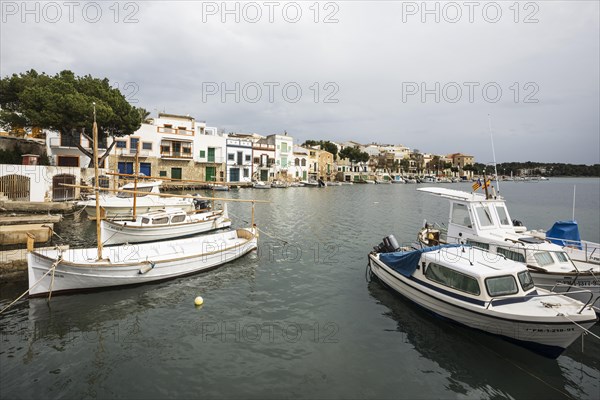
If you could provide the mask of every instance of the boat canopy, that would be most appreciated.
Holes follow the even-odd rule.
[[[567,221],[559,221],[555,222],[551,229],[546,232],[546,236],[551,242],[563,247],[567,246],[582,249],[580,236],[577,222],[573,220]]]
[[[379,259],[384,263],[397,272],[407,277],[411,276],[417,268],[421,255],[421,254],[439,250],[445,248],[455,248],[465,246],[461,244],[448,244],[444,245],[435,246],[409,251],[405,251],[386,253],[381,253]]]

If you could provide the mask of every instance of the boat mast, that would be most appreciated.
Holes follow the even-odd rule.
[[[574,185],[573,197],[573,201],[572,216],[572,220],[575,221],[575,216],[574,218],[575,212],[575,201],[576,189],[576,185]]]
[[[136,192],[133,196],[133,212],[132,216],[134,221],[136,220],[136,213],[137,187],[137,183],[138,179],[137,178],[139,174],[139,150],[140,148],[139,143],[139,139],[136,146],[135,162],[135,166],[134,187],[134,192]]]
[[[498,191],[498,195],[500,194],[499,181],[499,175],[498,177],[496,158],[494,145],[492,131],[491,115],[489,113],[488,115],[488,119],[489,129],[492,147],[493,157],[496,179],[496,183]]]
[[[96,111],[95,102],[93,102],[93,148],[95,185],[94,186],[95,197],[96,217],[97,245],[97,260],[101,260],[102,258],[101,224],[100,205],[100,198],[99,184],[98,155],[98,131],[96,119]]]

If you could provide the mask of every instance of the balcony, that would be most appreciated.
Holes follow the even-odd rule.
[[[118,148],[117,147],[116,152],[115,152],[117,156],[126,157],[135,157],[137,152],[136,149]],[[140,150],[138,156],[141,157],[149,157],[150,155],[150,151],[148,150]]]
[[[194,130],[185,129],[179,128],[161,127],[157,127],[157,129],[158,133],[167,134],[173,134],[189,136],[194,136]]]
[[[51,137],[49,143],[51,148],[61,148],[59,147],[68,148],[77,148],[77,143],[80,143],[80,137],[73,138],[69,137]],[[98,146],[99,149],[107,149],[107,144],[106,140],[100,140]],[[91,147],[88,141],[84,139],[84,143],[83,147],[91,150]]]
[[[192,159],[192,154],[187,152],[175,151],[171,151],[167,152],[165,151],[161,151],[161,158],[167,158],[188,159]]]

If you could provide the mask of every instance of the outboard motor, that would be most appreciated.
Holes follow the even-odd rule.
[[[518,226],[516,227],[522,226],[523,226],[523,225],[522,221],[514,219],[512,221],[513,226]]]
[[[211,202],[209,200],[203,199],[193,199],[193,202],[195,210],[210,210],[211,206]]]
[[[398,251],[400,247],[394,235],[390,235],[382,239],[382,243],[381,243],[377,246],[374,247],[374,251],[377,253],[388,253]]]

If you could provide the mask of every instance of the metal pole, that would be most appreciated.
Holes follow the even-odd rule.
[[[491,116],[492,115],[488,114],[488,118],[490,135],[492,146],[494,164],[498,191],[498,196],[500,193],[499,182],[499,178],[498,176],[496,158],[494,145],[492,131]]]
[[[99,186],[98,153],[98,131],[96,119],[96,112],[95,101],[93,104],[93,143],[94,169],[95,179],[94,184],[96,215],[97,244],[97,260],[101,260],[102,258],[101,224],[100,206],[99,199],[100,195]]]

